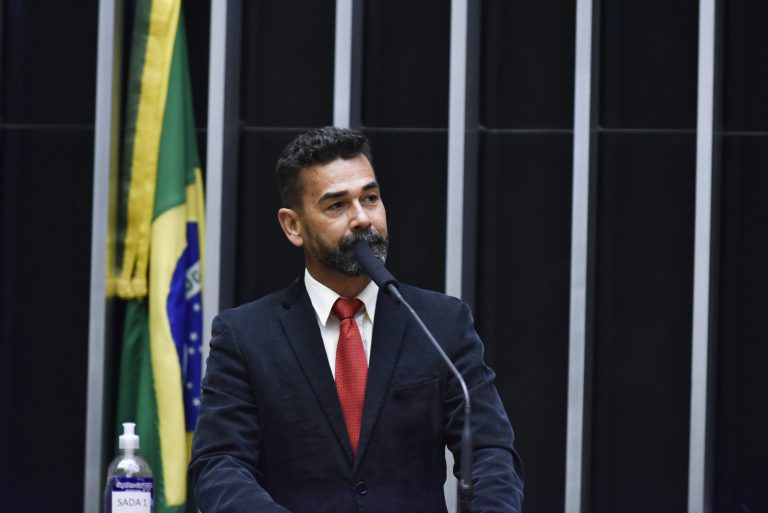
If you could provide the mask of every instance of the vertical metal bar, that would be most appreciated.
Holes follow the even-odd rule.
[[[107,273],[112,271],[107,266],[107,242],[110,202],[110,183],[116,172],[119,116],[120,83],[117,79],[120,68],[120,53],[122,37],[122,2],[114,0],[100,0],[99,7],[94,145],[93,192],[92,221],[88,367],[84,488],[83,512],[88,513],[99,513],[101,506],[104,453],[103,449],[105,373],[106,356],[107,304]]]
[[[572,205],[571,280],[569,335],[569,355],[565,505],[565,513],[580,513],[582,508],[584,442],[587,312],[588,256],[591,125],[592,99],[592,21],[593,11],[592,0],[577,0],[576,11],[576,33],[574,101],[573,176]]]
[[[224,179],[224,148],[225,126],[227,43],[226,45],[228,0],[211,1],[208,116],[206,180],[206,228],[204,281],[203,294],[203,329],[209,329],[213,319],[220,309],[221,289],[220,291],[222,232],[222,214]],[[203,351],[206,360],[209,352],[209,342],[206,336]]]
[[[462,297],[464,214],[464,183],[466,115],[467,55],[467,26],[468,0],[452,0],[451,7],[449,97],[447,201],[446,222],[445,287],[446,293],[453,296]]]
[[[239,133],[239,97],[241,13],[242,0],[218,0],[211,3],[211,14],[207,145],[206,196],[206,253],[203,298],[204,329],[209,329],[215,316],[222,309],[232,306],[234,298],[235,236],[237,194],[235,185],[237,176]],[[209,348],[207,336],[203,351],[207,358]]]
[[[447,193],[445,272],[445,290],[447,294],[457,297],[462,297],[463,253],[464,173],[466,76],[467,14],[467,0],[451,0],[449,99]],[[457,482],[452,473],[448,473],[444,488],[449,513],[454,513],[457,502],[456,490]],[[446,461],[448,468],[452,468],[454,462],[453,455],[446,449]]]
[[[333,122],[334,126],[346,128],[351,126],[352,71],[353,47],[353,0],[336,0],[335,41]]]
[[[699,7],[699,32],[696,173],[696,188],[692,342],[689,468],[688,513],[703,513],[709,510],[707,496],[706,475],[707,417],[708,361],[710,332],[710,270],[712,216],[713,144],[714,112],[715,56],[715,0],[701,0]]]
[[[468,0],[451,0],[448,137],[445,276],[445,290],[447,294],[472,302],[474,293],[474,236],[467,238],[466,227],[474,225],[475,209],[476,175],[475,171],[477,146],[476,141],[477,126],[476,111],[476,69],[472,66],[476,65],[478,55],[479,5],[469,5]],[[457,504],[456,493],[457,481],[450,473],[444,488],[449,513],[454,513]],[[451,469],[454,462],[453,455],[446,449],[446,462]]]

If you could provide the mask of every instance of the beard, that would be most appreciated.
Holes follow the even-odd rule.
[[[363,232],[355,232],[342,238],[335,247],[327,245],[312,235],[316,246],[313,256],[327,268],[341,273],[348,276],[361,276],[366,274],[353,251],[354,245],[359,241],[364,241],[369,244],[375,257],[384,264],[387,257],[389,242],[389,237],[371,229]]]

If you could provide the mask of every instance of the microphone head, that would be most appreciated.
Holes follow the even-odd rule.
[[[360,265],[377,285],[385,290],[391,284],[397,286],[397,281],[391,273],[386,269],[381,261],[376,257],[368,243],[363,240],[359,240],[354,244],[353,249]]]

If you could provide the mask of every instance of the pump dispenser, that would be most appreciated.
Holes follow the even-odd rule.
[[[105,513],[151,513],[153,509],[153,480],[151,468],[138,454],[140,444],[139,437],[135,432],[135,423],[127,422],[123,423],[124,433],[119,436],[119,447],[121,454],[109,465],[105,490]]]
[[[135,451],[139,449],[139,436],[135,434],[135,423],[125,422],[127,423],[123,423],[124,433],[119,436],[119,448],[128,451]]]

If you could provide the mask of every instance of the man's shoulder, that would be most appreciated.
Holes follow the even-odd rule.
[[[277,310],[285,309],[298,299],[303,291],[303,282],[298,279],[283,289],[273,292],[252,301],[247,302],[231,308],[223,310],[219,313],[219,317],[230,321],[245,318],[252,319],[267,315],[272,318]]]
[[[465,303],[461,300],[457,298],[444,293],[428,289],[421,288],[406,284],[400,284],[399,288],[403,296],[415,309],[418,305],[429,308],[437,308],[449,311],[461,309]]]
[[[254,319],[266,316],[274,318],[276,311],[288,308],[306,294],[302,279],[298,279],[286,288],[268,294],[260,298],[223,311],[218,315],[223,319],[231,321],[242,319]],[[445,313],[455,312],[461,309],[465,304],[462,300],[444,293],[407,284],[401,283],[398,288],[405,299],[418,311],[440,310]]]

